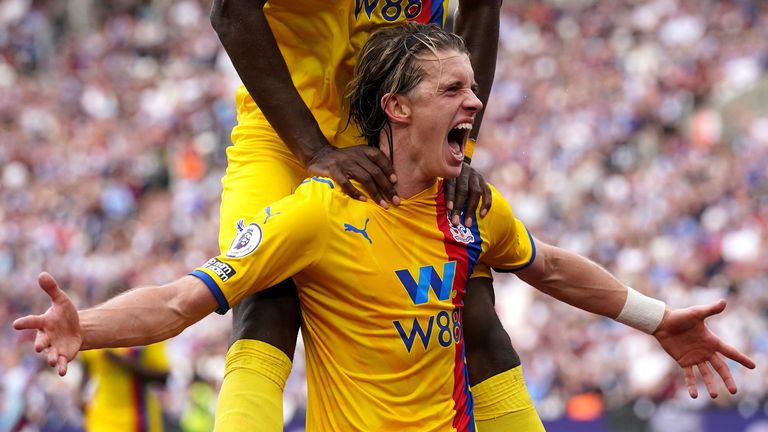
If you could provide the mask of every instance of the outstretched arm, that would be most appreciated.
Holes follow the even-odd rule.
[[[60,375],[66,374],[68,362],[74,359],[79,351],[89,349],[146,345],[173,337],[217,308],[217,301],[204,283],[196,277],[186,276],[166,285],[137,288],[120,295],[94,308],[78,311],[65,292],[61,290],[52,276],[47,273],[41,273],[38,279],[40,286],[51,299],[52,305],[43,315],[32,315],[17,319],[13,327],[18,330],[32,329],[38,332],[35,341],[35,351],[40,352],[47,348],[48,365],[57,367]]]
[[[534,239],[537,253],[536,258],[530,266],[517,273],[520,278],[541,291],[557,299],[581,309],[614,319],[652,334],[666,351],[683,369],[690,396],[696,398],[698,394],[693,368],[697,367],[712,398],[717,397],[718,393],[710,367],[714,368],[731,393],[736,393],[737,387],[730,372],[721,355],[731,359],[750,369],[755,367],[754,361],[710,331],[705,322],[706,318],[722,312],[726,305],[724,299],[709,305],[670,310],[659,303],[627,288],[605,270],[586,258]]]
[[[311,111],[304,102],[294,85],[288,67],[275,39],[263,10],[266,0],[214,0],[210,17],[212,25],[244,85],[271,125],[283,141],[310,173],[332,177],[347,194],[355,198],[364,200],[365,196],[350,183],[349,178],[359,181],[377,202],[386,206],[385,199],[398,203],[393,183],[396,179],[390,160],[379,150],[366,146],[338,149],[328,143]]]

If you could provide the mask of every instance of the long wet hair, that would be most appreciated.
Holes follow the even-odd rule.
[[[434,55],[443,50],[454,50],[462,53],[469,54],[463,39],[459,36],[444,30],[434,24],[408,23],[404,25],[382,29],[373,33],[363,47],[352,79],[348,85],[346,95],[350,103],[349,120],[356,123],[368,145],[379,148],[380,131],[389,127],[387,137],[391,156],[393,147],[391,128],[381,102],[383,95],[405,94],[417,86],[424,77],[422,62],[426,57],[421,55],[427,53]]]

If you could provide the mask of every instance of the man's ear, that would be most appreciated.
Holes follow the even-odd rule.
[[[387,115],[390,121],[394,123],[410,123],[411,119],[411,108],[409,104],[410,102],[405,95],[387,93],[382,98],[380,102],[382,108]]]

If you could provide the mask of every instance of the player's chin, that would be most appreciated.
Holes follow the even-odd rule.
[[[461,164],[456,165],[452,163],[446,163],[442,170],[442,175],[438,176],[447,179],[451,179],[456,178],[460,176],[462,167]]]

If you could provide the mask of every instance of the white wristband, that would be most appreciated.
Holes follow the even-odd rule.
[[[653,333],[661,323],[666,309],[666,304],[659,300],[646,296],[627,286],[628,290],[626,301],[620,313],[616,319],[617,321],[649,334]]]

